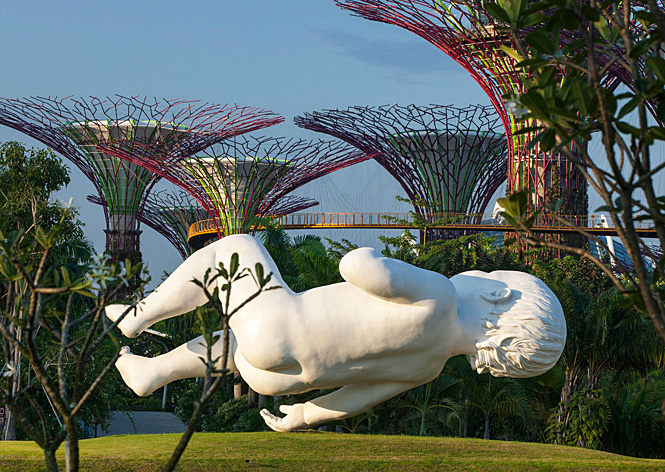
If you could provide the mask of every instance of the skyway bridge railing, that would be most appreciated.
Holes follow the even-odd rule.
[[[327,213],[298,213],[273,217],[285,229],[415,229],[412,216],[408,213],[356,213],[331,212]],[[471,231],[510,232],[514,231],[513,227],[500,217],[495,218],[492,214],[464,214],[447,213],[431,215],[429,219],[433,224],[426,229]],[[616,235],[616,229],[611,226],[612,222],[608,219],[609,227],[604,227],[600,215],[562,215],[564,219],[594,235]],[[557,234],[574,233],[576,230],[553,219],[542,216],[537,218],[532,229],[538,233],[552,233]],[[214,219],[195,222],[189,229],[189,238],[218,232]],[[653,223],[649,221],[636,222],[636,232],[639,236],[647,238],[657,236]],[[433,223],[445,219],[445,224],[434,225]]]

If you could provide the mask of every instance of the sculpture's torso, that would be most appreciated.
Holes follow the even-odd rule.
[[[346,282],[318,288],[297,295],[287,289],[265,292],[231,319],[231,326],[237,340],[235,361],[244,379],[258,392],[276,395],[287,391],[291,393],[350,384],[394,379],[397,372],[402,381],[424,383],[435,377],[450,356],[457,336],[456,303],[453,284],[442,276],[435,281],[442,286],[435,292],[436,298],[419,301],[413,304],[402,304],[384,300]]]

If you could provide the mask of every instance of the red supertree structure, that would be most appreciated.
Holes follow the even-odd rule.
[[[409,199],[414,202],[416,212],[431,222],[445,215],[458,214],[478,214],[469,222],[478,222],[492,197],[506,178],[506,142],[499,116],[492,107],[472,106],[461,108],[450,106],[395,106],[353,107],[343,110],[327,110],[305,114],[295,119],[297,125],[307,129],[328,134],[343,140],[370,155],[399,182]],[[442,233],[440,237],[450,236]]]
[[[277,216],[305,209],[317,203],[308,199],[297,197],[285,198],[290,192],[317,178],[350,165],[361,162],[371,157],[341,142],[316,141],[274,138],[241,136],[233,139],[226,140],[192,156],[157,156],[136,151],[127,153],[125,144],[120,143],[102,148],[103,152],[111,154],[141,166],[165,178],[192,196],[209,215],[211,219],[198,223],[199,229],[193,229],[195,237],[190,232],[190,245],[197,248],[210,239],[211,233],[216,239],[230,234],[249,232],[256,228],[256,217]]]
[[[552,201],[563,199],[562,213],[582,215],[587,214],[587,198],[586,181],[572,163],[561,154],[540,152],[536,147],[528,146],[534,137],[534,133],[516,134],[521,128],[535,125],[536,123],[517,123],[510,105],[504,101],[503,96],[524,91],[521,81],[521,72],[516,66],[516,62],[500,49],[504,45],[514,48],[513,42],[484,11],[481,0],[444,1],[440,0],[336,0],[337,5],[367,19],[399,26],[418,35],[437,47],[463,67],[486,93],[500,117],[508,142],[508,191],[512,192],[526,188],[530,190],[532,201],[537,207],[548,208]],[[615,89],[621,82],[630,84],[630,78],[620,67],[609,65],[616,73],[607,75],[607,87]]]
[[[117,146],[129,154],[140,152],[141,156],[132,156],[136,160],[177,155],[184,159],[222,140],[282,122],[283,118],[258,108],[240,107],[236,105],[220,105],[184,100],[160,100],[116,95],[112,97],[67,98],[51,98],[33,97],[18,99],[0,99],[0,124],[18,130],[50,147],[78,167],[96,188],[98,200],[104,208],[106,219],[106,251],[119,260],[129,257],[133,260],[140,260],[140,223],[147,196],[161,176],[126,160],[122,160],[99,150],[105,146]]]

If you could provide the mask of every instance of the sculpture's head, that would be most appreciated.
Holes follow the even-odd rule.
[[[489,372],[496,377],[530,377],[542,374],[551,368],[561,356],[566,341],[566,323],[561,305],[551,290],[539,279],[529,274],[513,271],[497,271],[489,273],[478,271],[469,271],[455,276],[451,279],[456,286],[461,311],[480,314],[483,334],[476,342],[477,352],[467,356],[472,367],[480,373]]]

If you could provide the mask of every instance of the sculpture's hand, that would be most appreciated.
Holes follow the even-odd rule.
[[[274,415],[264,408],[260,413],[266,423],[272,430],[280,432],[287,432],[305,428],[309,426],[304,419],[304,411],[305,405],[301,403],[300,404],[290,405],[284,405],[280,406],[279,410],[287,416],[281,418]]]

